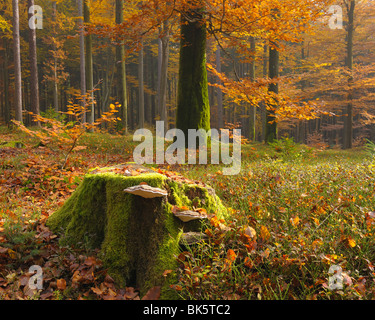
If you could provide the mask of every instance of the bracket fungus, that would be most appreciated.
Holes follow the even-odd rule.
[[[208,239],[208,236],[205,234],[201,232],[185,232],[187,233],[183,233],[181,237],[181,242],[182,244],[186,243],[188,245],[192,245],[204,240]]]
[[[144,198],[151,198],[167,196],[168,192],[165,190],[147,185],[148,184],[141,184],[139,185],[133,186],[123,190],[125,191],[125,192],[140,196]]]
[[[201,213],[189,210],[185,211],[175,212],[174,215],[182,221],[184,222],[188,222],[193,220],[206,219],[207,219],[207,215],[205,214],[201,214]]]

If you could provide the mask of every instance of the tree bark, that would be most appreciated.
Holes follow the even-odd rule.
[[[128,119],[127,115],[128,111],[127,95],[126,76],[125,48],[125,47],[122,43],[116,46],[116,59],[120,66],[118,69],[117,83],[118,87],[119,102],[121,105],[121,117],[123,125],[125,130],[125,135],[128,131]],[[116,24],[121,24],[123,21],[123,0],[116,0]]]
[[[36,28],[29,28],[29,48],[30,70],[30,91],[31,111],[35,114],[39,115],[40,111],[39,92],[38,70],[37,65],[37,57],[36,34]],[[28,7],[34,6],[34,0],[28,0]],[[29,13],[29,19],[34,15]],[[38,122],[36,124],[40,125]]]
[[[271,142],[277,138],[277,125],[275,121],[275,114],[274,110],[272,110],[268,109],[266,112],[266,129],[265,140],[267,143]],[[278,78],[279,74],[279,52],[274,46],[270,45],[269,54],[269,78],[274,79]],[[268,91],[275,94],[278,94],[278,83],[271,83],[269,86]],[[270,106],[271,109],[275,106]]]
[[[85,57],[86,79],[86,89],[90,95],[89,103],[90,107],[90,113],[88,121],[91,125],[95,120],[95,106],[94,102],[93,81],[93,68],[92,45],[92,34],[87,34],[85,38]],[[84,0],[84,23],[89,25],[90,21],[90,10],[88,5],[87,0]]]
[[[143,48],[143,44],[141,44],[142,46],[139,52],[138,62],[138,68],[139,94],[139,111],[138,116],[139,116],[138,120],[138,124],[140,128],[144,128],[144,61],[143,52],[144,52]]]
[[[182,130],[187,137],[188,129],[199,129],[210,130],[210,110],[208,94],[207,74],[206,65],[206,27],[202,10],[197,10],[185,12],[181,14],[181,29],[180,52],[179,77],[177,107],[176,124],[177,128]]]
[[[79,34],[80,56],[80,69],[81,87],[82,105],[85,109],[86,107],[86,83],[85,62],[85,47],[83,19],[82,20],[83,14],[83,5],[82,0],[77,0],[78,2],[78,7],[79,23],[80,31],[79,29]],[[86,122],[86,112],[84,112],[83,117],[83,122]]]
[[[8,65],[8,46],[7,39],[3,38],[4,48],[4,54],[3,73],[4,93],[4,113],[5,123],[9,125],[10,119],[10,115],[9,94],[8,90],[9,86],[9,82]]]
[[[19,13],[18,0],[12,0],[13,12],[13,35],[14,57],[14,62],[15,84],[15,95],[14,99],[15,107],[15,120],[20,121],[18,122],[23,122],[22,107],[22,88],[21,67],[20,44],[19,21]]]
[[[168,130],[168,116],[166,104],[167,89],[168,71],[169,49],[169,28],[168,23],[166,20],[163,25],[163,33],[161,37],[161,64],[160,85],[160,89],[158,103],[158,108],[160,116],[161,121],[164,121],[165,130]]]
[[[346,115],[344,123],[344,149],[348,149],[352,148],[353,132],[353,105],[352,101],[353,97],[352,89],[353,79],[352,73],[353,69],[353,46],[354,24],[354,20],[355,0],[352,0],[346,3],[347,9],[348,18],[347,33],[347,49],[346,66],[349,70],[348,85],[349,85],[348,98],[348,103],[346,109]]]
[[[260,139],[261,142],[265,142],[266,130],[266,107],[265,103],[262,102],[260,107],[261,109],[261,123],[262,123]],[[267,52],[269,51],[268,49],[268,45],[266,44],[264,44],[263,49],[263,77],[266,78],[268,73],[267,71],[268,57]]]
[[[57,72],[57,54],[56,37],[57,39],[56,27],[57,21],[56,23],[57,16],[57,12],[56,1],[52,1],[52,11],[53,31],[52,30],[53,37],[53,42],[54,68],[53,72],[54,72],[53,92],[54,108],[57,113],[59,111],[58,94],[58,82],[57,77],[58,79]]]
[[[218,116],[217,129],[223,128],[224,127],[223,118],[223,93],[221,88],[216,88],[217,102],[217,108]],[[221,65],[221,50],[219,46],[218,45],[216,52],[216,70],[219,74],[220,73],[222,72]],[[220,86],[221,82],[221,81],[218,77],[217,82]]]
[[[256,137],[256,109],[254,105],[250,105],[249,108],[249,137],[250,141],[255,141]],[[250,37],[250,48],[253,55],[253,59],[250,64],[250,66],[249,75],[252,82],[256,81],[255,80],[255,65],[256,45],[255,39],[254,37]]]

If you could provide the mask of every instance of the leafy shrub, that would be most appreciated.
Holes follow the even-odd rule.
[[[44,145],[55,143],[60,150],[64,153],[64,160],[62,166],[63,169],[67,162],[69,156],[72,152],[74,150],[84,149],[86,147],[78,145],[83,134],[88,131],[92,131],[101,124],[105,122],[110,123],[116,122],[120,119],[115,116],[120,106],[119,104],[114,105],[110,104],[110,111],[102,113],[101,118],[96,119],[94,123],[89,123],[84,120],[84,114],[88,112],[87,108],[82,106],[81,103],[73,103],[67,106],[67,112],[57,112],[49,110],[47,115],[51,118],[31,113],[35,122],[41,123],[41,130],[31,130],[27,128],[21,123],[17,121],[13,121],[20,129],[31,136],[39,138]],[[64,121],[68,116],[70,121]]]
[[[285,160],[300,160],[305,157],[310,155],[312,153],[312,149],[295,143],[293,137],[292,138],[286,137],[282,137],[282,138],[278,140],[274,140],[274,142],[268,144],[276,151],[276,152],[280,154],[282,159]]]

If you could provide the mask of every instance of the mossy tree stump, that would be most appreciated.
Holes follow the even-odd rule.
[[[162,275],[165,270],[173,270],[177,267],[176,256],[179,251],[179,244],[181,236],[184,232],[197,231],[201,228],[200,220],[183,222],[175,216],[172,209],[176,207],[199,208],[205,209],[208,214],[213,213],[220,217],[226,214],[226,210],[212,188],[179,178],[172,177],[133,165],[128,165],[120,167],[96,170],[86,176],[76,190],[60,209],[50,216],[46,223],[54,232],[63,234],[60,241],[65,244],[76,245],[83,243],[93,248],[100,248],[103,261],[110,275],[122,286],[136,286],[144,294],[149,289],[157,285],[162,287],[161,295],[163,299],[174,298],[174,293],[168,286],[174,280],[172,275],[167,282]],[[155,198],[146,198],[125,192],[124,189],[141,184],[167,190],[167,195]]]

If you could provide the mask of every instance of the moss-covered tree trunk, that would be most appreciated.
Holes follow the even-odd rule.
[[[180,238],[184,232],[197,231],[202,227],[200,219],[184,223],[175,216],[172,209],[175,207],[204,208],[208,214],[214,213],[220,218],[224,217],[226,210],[211,188],[201,185],[193,184],[169,177],[149,170],[137,175],[114,173],[119,168],[105,168],[87,175],[79,187],[58,211],[51,215],[47,221],[47,226],[55,232],[63,234],[60,241],[64,244],[79,245],[83,243],[90,247],[101,249],[102,259],[110,274],[120,286],[132,286],[140,288],[141,296],[154,286],[162,286],[161,299],[176,298],[175,292],[168,286],[176,280],[173,273],[166,279],[162,276],[165,270],[174,270],[178,267],[176,257],[179,253]],[[144,198],[138,195],[126,193],[124,189],[135,186],[140,186],[140,183],[167,191],[167,195],[156,198]],[[137,168],[129,167],[129,171],[136,172]],[[119,171],[126,172],[126,166]]]
[[[196,9],[181,14],[181,31],[179,75],[177,105],[176,124],[177,128],[182,130],[187,137],[188,129],[203,129],[207,131],[210,129],[210,111],[208,93],[206,61],[206,26],[203,14],[201,9]]]

